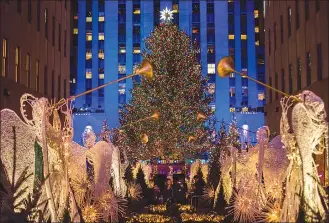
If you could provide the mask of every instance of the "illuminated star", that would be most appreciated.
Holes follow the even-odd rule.
[[[160,20],[163,20],[163,22],[170,22],[173,18],[173,11],[172,11],[166,7],[165,9],[160,12]]]

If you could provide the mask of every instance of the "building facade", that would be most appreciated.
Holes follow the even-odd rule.
[[[286,93],[294,95],[300,93],[304,90],[310,90],[322,98],[325,104],[326,111],[328,112],[328,74],[329,70],[328,66],[328,51],[329,35],[328,37],[329,6],[328,1],[314,0],[305,0],[301,1],[266,1],[265,6],[265,27],[266,49],[266,73],[267,83],[272,86]],[[267,95],[266,116],[266,125],[270,126],[272,132],[280,133],[280,125],[281,111],[280,100],[282,95],[272,91],[268,90]],[[325,178],[328,178],[327,173],[327,158],[325,156],[317,156],[317,164],[319,164],[319,170],[320,178],[323,183]],[[323,154],[327,153],[325,150]]]
[[[38,97],[44,97],[54,100],[69,96],[70,52],[70,33],[71,29],[70,16],[70,1],[65,1],[17,0],[11,1],[9,0],[0,2],[0,35],[1,43],[0,47],[1,55],[1,108],[8,108],[13,110],[20,115],[20,97],[26,92]]]
[[[173,22],[192,37],[192,41],[197,43],[200,48],[199,57],[203,75],[210,75],[210,93],[215,95],[214,100],[211,106],[218,121],[223,120],[229,124],[234,116],[238,120],[238,125],[255,132],[264,122],[264,106],[265,100],[264,89],[253,82],[232,74],[230,78],[223,79],[218,77],[216,67],[219,60],[225,56],[231,55],[235,59],[236,70],[246,72],[249,76],[263,81],[265,72],[264,63],[264,42],[261,35],[263,29],[261,20],[263,5],[256,5],[253,0],[232,1],[196,0],[119,0],[103,1],[83,0],[76,3],[73,26],[73,33],[77,48],[76,56],[77,66],[71,74],[71,94],[77,94],[133,73],[134,67],[142,61],[141,52],[144,47],[144,40],[160,22],[160,12],[166,8],[172,10],[174,14]],[[81,134],[86,125],[92,125],[96,132],[100,131],[103,119],[107,119],[109,127],[119,127],[119,110],[123,104],[128,102],[131,96],[129,92],[132,87],[132,80],[128,79],[122,82],[114,84],[76,99],[75,106],[74,124],[78,133],[74,135],[76,140],[80,140]]]
[[[286,93],[295,95],[307,89],[312,91],[323,99],[328,109],[328,44],[328,9],[329,5],[327,1],[315,0],[314,1],[306,0],[304,1],[266,1],[265,6],[265,21],[266,53],[266,76],[268,84]],[[280,101],[282,95],[267,89],[266,123],[274,131],[279,133],[280,127],[280,114],[281,110]]]

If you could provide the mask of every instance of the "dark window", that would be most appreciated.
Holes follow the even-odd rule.
[[[64,84],[63,82],[64,88],[64,98],[66,98],[66,93],[67,95],[66,88],[66,79],[64,79]]]
[[[271,31],[270,29],[268,33],[269,43],[268,49],[269,51],[269,55],[271,55]]]
[[[291,9],[289,6],[288,11],[288,37],[292,36],[291,35]]]
[[[40,0],[37,0],[37,31],[40,31]]]
[[[17,0],[17,11],[20,15],[21,13],[21,9],[22,5],[21,4],[21,0]]]
[[[26,86],[29,87],[30,87],[30,81],[31,73],[30,75],[31,61],[30,63],[31,59],[31,58],[29,54],[27,54],[26,57],[25,65],[26,79]]]
[[[300,90],[301,89],[301,85],[302,71],[302,66],[301,59],[298,58],[297,61],[297,90]]]
[[[321,43],[319,44],[317,44],[317,76],[318,80],[322,80],[322,52]]]
[[[48,69],[47,71],[47,66],[45,66],[44,69],[44,94],[47,95],[48,95],[48,78],[47,73]]]
[[[228,17],[228,22],[229,30],[229,34],[233,35],[234,33],[234,26],[235,28],[234,23],[234,15],[233,14],[229,14]]]
[[[61,24],[59,24],[58,30],[59,28],[58,33],[58,48],[60,53],[61,51]]]
[[[305,20],[306,22],[309,18],[309,1],[308,0],[304,0],[304,4],[305,14]]]
[[[272,102],[272,92],[273,94],[272,90],[269,90],[269,101]],[[271,87],[272,83],[272,77],[269,77],[269,84]]]
[[[276,45],[277,41],[277,35],[276,37],[277,30],[277,26],[275,22],[274,24],[274,50],[276,50],[276,47],[277,43]]]
[[[52,45],[55,46],[55,17],[52,17]]]
[[[39,74],[39,61],[37,60],[36,62],[35,73],[36,71],[35,76],[35,90],[38,91],[39,91],[39,84],[40,86],[39,81],[39,77],[40,79]]]
[[[240,16],[241,28],[240,26],[241,32],[241,34],[246,34],[247,32],[247,16],[245,14],[241,14]]]
[[[51,82],[52,83],[51,86],[51,97],[54,98],[55,96],[55,76],[54,71],[52,71],[52,75]]]
[[[32,4],[31,0],[28,0],[28,22],[31,23],[32,17]]]
[[[307,86],[311,85],[311,56],[310,52],[306,52],[306,56],[307,70]]]
[[[65,9],[67,9],[67,0],[65,0],[64,3]]]
[[[284,37],[283,30],[283,15],[281,15],[280,18],[280,30],[281,40],[281,44],[283,44],[283,39],[284,41],[283,35]]]
[[[64,34],[64,57],[66,57],[67,45],[67,32],[65,29]]]
[[[285,92],[285,76],[284,69],[281,69],[281,91],[284,92]]]
[[[292,66],[293,65],[289,64],[289,94],[292,94],[293,88],[293,79],[292,74],[293,76],[292,71]]]
[[[276,71],[275,76],[275,88],[278,89],[278,75]],[[276,90],[275,95],[275,100],[278,100],[278,93]]]
[[[57,93],[58,99],[59,101],[61,98],[61,75],[58,75],[57,85],[58,83],[57,87],[58,85],[58,90],[57,88],[58,91],[58,95]]]
[[[45,22],[45,38],[48,39],[48,11],[46,8],[44,12]]]
[[[295,0],[296,14],[296,29],[299,29],[299,0]]]
[[[320,10],[320,0],[316,0],[316,12],[319,12]]]

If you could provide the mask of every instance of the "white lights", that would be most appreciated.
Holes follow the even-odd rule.
[[[160,20],[163,20],[163,22],[170,22],[173,18],[173,11],[172,11],[166,7],[165,9],[160,12]]]
[[[209,74],[215,74],[215,64],[208,64],[208,68],[207,66],[208,70],[207,69],[208,73]]]

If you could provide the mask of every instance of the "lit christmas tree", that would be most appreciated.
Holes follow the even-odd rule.
[[[145,41],[146,48],[143,53],[143,57],[152,63],[155,77],[151,82],[143,78],[139,84],[135,82],[132,91],[132,98],[130,102],[126,104],[121,112],[121,124],[125,125],[152,115],[156,110],[160,115],[159,121],[151,120],[145,121],[126,126],[124,129],[127,136],[120,144],[124,144],[128,145],[128,156],[133,159],[147,159],[153,156],[162,157],[170,157],[173,159],[179,159],[192,157],[199,152],[205,149],[203,145],[210,145],[209,140],[209,130],[205,127],[203,122],[197,120],[197,114],[201,113],[208,117],[211,113],[209,103],[213,100],[207,93],[206,80],[201,73],[201,68],[197,58],[197,50],[193,45],[188,35],[182,31],[175,25],[170,22],[170,12],[162,12],[162,18],[165,22],[156,27],[149,37]],[[148,142],[143,144],[140,139],[143,134],[148,135]]]
[[[102,129],[100,135],[100,140],[108,142],[109,140],[108,129],[109,131],[107,121],[106,119],[104,120],[103,121]]]
[[[222,121],[220,129],[218,133],[219,137],[219,141],[218,143],[212,151],[209,162],[209,169],[208,180],[208,184],[216,188],[219,182],[220,178],[220,158],[222,153],[227,150],[226,148],[228,145],[228,140],[226,132],[226,127],[224,121]]]
[[[228,137],[229,145],[233,146],[239,150],[240,152],[241,148],[240,135],[237,127],[237,123],[236,119],[233,119],[230,125],[229,130]]]

